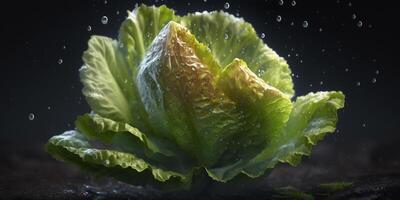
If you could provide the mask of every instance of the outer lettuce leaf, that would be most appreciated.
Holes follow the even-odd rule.
[[[210,165],[216,161],[223,152],[227,143],[227,138],[232,136],[243,124],[240,118],[242,111],[216,86],[217,78],[222,68],[214,60],[211,53],[207,47],[197,42],[194,36],[190,34],[186,28],[174,22],[169,22],[155,39],[146,56],[140,65],[140,70],[137,77],[137,83],[142,100],[149,115],[149,121],[154,129],[162,137],[166,137],[177,143],[180,148],[192,155],[198,162],[200,166]]]
[[[338,119],[337,114],[337,110],[344,107],[344,95],[340,92],[320,92],[316,93],[311,93],[305,96],[298,97],[294,105],[288,121],[282,133],[274,135],[271,139],[271,143],[267,145],[263,151],[249,161],[214,169],[208,169],[209,175],[216,180],[226,182],[241,172],[246,174],[251,177],[258,177],[265,173],[266,170],[270,170],[279,162],[288,163],[295,166],[299,163],[303,155],[310,155],[312,147],[328,133],[333,133]]]
[[[129,182],[144,183],[148,182],[153,183],[150,174],[157,180],[162,182],[171,181],[176,181],[187,182],[191,180],[184,175],[176,172],[161,169],[150,165],[143,160],[131,154],[112,150],[106,150],[91,148],[88,141],[77,131],[68,131],[62,134],[52,137],[46,146],[48,152],[58,159],[76,164],[85,169],[102,176],[106,175],[115,177]],[[131,178],[133,179],[127,179],[127,177]]]
[[[173,143],[169,141],[154,137],[150,135],[146,135],[139,130],[125,123],[113,121],[95,114],[88,114],[81,116],[79,116],[75,123],[80,133],[81,133],[90,139],[100,141],[106,145],[112,145],[113,148],[134,154],[136,156],[155,166],[165,169],[170,169],[176,171],[178,171],[183,174],[190,174],[193,167],[192,161]]]
[[[146,130],[146,121],[141,103],[137,96],[135,89],[135,85],[131,77],[127,62],[123,57],[120,49],[116,41],[106,37],[94,36],[89,41],[89,45],[88,50],[84,52],[83,59],[85,63],[83,67],[80,70],[80,78],[84,86],[83,91],[87,101],[94,112],[104,117],[118,121],[132,124],[142,130]]]
[[[211,50],[215,58],[221,66],[225,66],[230,63],[233,59],[238,58],[243,60],[248,64],[249,68],[267,83],[291,97],[294,95],[293,85],[290,70],[287,63],[283,58],[279,56],[260,39],[251,24],[245,22],[242,18],[238,18],[222,11],[217,12],[212,12],[192,13],[179,18],[180,22],[190,30],[196,37],[199,41],[207,45]]]

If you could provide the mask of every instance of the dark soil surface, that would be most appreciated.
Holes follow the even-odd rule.
[[[285,165],[280,165],[268,175],[255,183],[244,183],[239,185],[223,184],[212,184],[196,194],[187,192],[164,193],[145,186],[132,186],[109,178],[97,179],[92,178],[74,166],[59,162],[53,159],[44,152],[43,143],[24,141],[24,145],[17,143],[21,141],[10,139],[0,146],[3,158],[0,167],[0,199],[146,199],[290,199],[400,199],[400,157],[396,152],[398,142],[389,142],[379,145],[366,141],[340,148],[332,142],[325,142],[318,145],[310,158],[305,158],[299,167],[292,167]],[[342,188],[326,188],[319,184],[334,183],[333,185],[348,185]]]

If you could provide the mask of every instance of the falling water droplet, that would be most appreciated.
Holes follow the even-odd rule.
[[[229,35],[225,33],[224,38],[225,40],[229,39]]]
[[[345,68],[345,72],[348,72],[350,70],[347,68]]]
[[[322,32],[324,30],[321,28],[319,28],[319,32]]]
[[[363,24],[361,20],[360,19],[357,23],[357,27],[361,28],[363,25]]]
[[[66,48],[66,46],[64,44],[62,47],[62,50],[65,50]]]
[[[375,73],[378,74],[381,72],[378,70],[377,69]]]
[[[261,33],[261,38],[265,39],[263,38],[265,38],[265,34],[263,33]]]
[[[352,18],[353,20],[357,18],[356,14],[352,14]]]
[[[323,85],[323,81],[320,81],[320,85]]]
[[[362,126],[363,127],[365,128],[366,127],[366,123],[363,123]]]
[[[291,22],[290,25],[293,26],[294,26],[294,22]]]
[[[47,109],[50,110],[51,110],[51,106],[48,106]]]
[[[293,6],[295,6],[296,5],[296,1],[294,0],[291,2],[292,7]]]
[[[119,9],[118,11],[117,9],[116,14],[119,15],[120,13]]]
[[[279,14],[276,19],[277,22],[281,22],[282,20],[282,18]]]
[[[308,21],[303,21],[302,26],[305,28],[307,28],[309,25]]]
[[[28,119],[32,121],[33,119],[34,121],[35,115],[33,113],[29,113],[28,118]]]
[[[278,4],[282,6],[284,3],[284,1],[283,0],[279,0],[278,3]]]
[[[362,83],[358,81],[356,84],[358,86],[362,85],[360,84]]]
[[[376,83],[377,79],[376,78],[372,78],[371,82],[374,83]]]
[[[108,2],[107,0],[104,0],[104,1],[105,6]]]
[[[102,16],[101,21],[103,25],[104,23],[104,25],[108,23],[108,17],[106,16]]]
[[[63,62],[63,60],[61,58],[57,60],[57,62],[58,64],[62,64]]]
[[[229,9],[230,7],[230,5],[227,1],[224,5],[225,10],[226,9]]]

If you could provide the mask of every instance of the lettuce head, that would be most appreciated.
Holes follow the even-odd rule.
[[[83,55],[84,64],[79,71],[84,95],[93,112],[76,117],[76,129],[51,137],[46,146],[48,152],[57,159],[78,165],[83,169],[100,176],[111,176],[130,183],[189,187],[198,173],[206,174],[215,181],[226,182],[241,174],[253,178],[261,176],[275,167],[277,163],[288,163],[294,166],[298,165],[303,155],[309,155],[312,147],[328,133],[334,132],[338,118],[336,111],[344,106],[344,95],[338,91],[310,93],[292,100],[294,93],[290,70],[286,61],[265,44],[257,35],[253,27],[242,19],[221,11],[213,12],[192,13],[184,16],[175,15],[173,10],[164,6],[158,7],[141,5],[131,12],[121,26],[117,40],[101,36],[92,36]]]

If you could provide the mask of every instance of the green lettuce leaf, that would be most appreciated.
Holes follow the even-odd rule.
[[[142,100],[149,115],[149,121],[160,137],[166,137],[175,142],[185,151],[198,161],[199,165],[210,165],[216,161],[223,152],[227,142],[226,138],[231,137],[242,124],[239,118],[242,114],[233,101],[226,97],[216,84],[221,68],[214,60],[211,53],[207,47],[200,43],[182,26],[174,22],[170,22],[160,32],[150,47],[148,53],[140,65],[140,69],[137,78],[137,83]]]
[[[281,134],[272,135],[270,139],[271,143],[268,144],[263,151],[249,161],[237,163],[224,167],[212,169],[208,169],[208,172],[213,179],[220,181],[228,181],[241,172],[246,174],[251,177],[257,177],[262,175],[267,171],[275,167],[278,162],[288,163],[294,166],[298,165],[303,155],[310,155],[312,147],[328,133],[333,133],[335,129],[338,119],[337,110],[344,107],[344,95],[340,92],[319,92],[317,93],[311,93],[305,96],[298,97],[294,104],[287,123]]]
[[[52,137],[49,141],[46,146],[47,151],[52,154],[55,158],[76,164],[82,168],[95,173],[100,176],[113,176],[117,178],[120,178],[125,181],[140,183],[148,182],[153,183],[153,179],[149,179],[148,174],[151,174],[154,179],[163,182],[170,181],[177,181],[171,179],[179,179],[179,182],[188,182],[190,178],[176,172],[163,170],[159,168],[150,165],[143,160],[131,154],[113,150],[107,150],[92,148],[87,140],[78,131],[66,131],[65,133]],[[126,177],[133,178],[128,180]],[[146,170],[146,173],[142,173]]]
[[[152,42],[154,38],[158,35],[161,29],[170,21],[175,20],[174,10],[170,9],[165,6],[156,7],[154,6],[145,6],[143,5],[136,8],[131,12],[128,11],[128,15],[127,19],[123,22],[120,28],[119,35],[119,40],[123,47],[125,54],[126,59],[133,74],[136,75],[138,67],[146,52],[149,46]]]
[[[207,45],[211,50],[215,58],[221,66],[225,66],[232,62],[233,59],[237,58],[241,59],[247,63],[250,69],[270,85],[278,89],[292,98],[294,94],[291,72],[287,63],[283,58],[279,56],[260,39],[251,24],[247,23],[242,19],[221,11],[215,12],[190,13],[187,15],[179,18],[180,22],[190,30],[196,37],[199,41]]]
[[[139,130],[123,122],[117,122],[100,116],[95,114],[87,114],[78,117],[75,123],[78,131],[91,140],[100,141],[106,145],[112,145],[112,149],[115,149],[131,153],[138,157],[155,166],[165,169],[172,169],[184,174],[190,174],[192,169],[192,162],[187,155],[186,155],[173,143],[167,140],[162,140],[161,138],[153,137],[150,135],[146,135]]]
[[[93,111],[100,115],[114,120],[132,124],[142,130],[146,130],[146,120],[142,104],[137,96],[134,83],[126,61],[123,57],[117,41],[111,39],[106,37],[94,36],[89,41],[89,45],[88,50],[84,52],[83,59],[85,63],[80,70],[80,78],[84,86],[82,91],[88,103]]]

